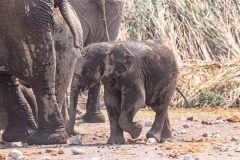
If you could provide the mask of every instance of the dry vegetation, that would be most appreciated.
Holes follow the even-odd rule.
[[[153,39],[160,41],[172,49],[176,56],[179,63],[181,73],[179,85],[181,89],[187,96],[193,107],[212,106],[239,107],[240,89],[240,19],[240,0],[129,0],[126,5],[126,9],[120,39],[132,39],[136,40]],[[182,98],[176,94],[174,101],[174,105],[182,106],[186,106]]]

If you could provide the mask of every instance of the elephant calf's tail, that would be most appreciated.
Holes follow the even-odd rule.
[[[190,104],[186,97],[184,95],[180,90],[178,87],[176,89],[179,94],[183,97],[187,106],[187,108],[190,108]]]

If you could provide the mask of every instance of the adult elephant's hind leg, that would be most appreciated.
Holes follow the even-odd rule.
[[[100,103],[99,105],[100,99],[100,91],[101,85],[96,85],[88,91],[88,98],[86,108],[86,113],[83,117],[83,120],[88,123],[103,123],[105,122],[105,118],[103,114],[100,110]]]
[[[52,38],[46,36],[42,42],[46,43],[39,43],[36,48],[41,48],[40,53],[36,53],[39,55],[35,60],[33,68],[36,69],[33,73],[34,73],[32,83],[31,85],[36,96],[37,103],[38,107],[38,130],[28,139],[28,144],[63,144],[67,142],[67,137],[64,126],[63,120],[59,109],[57,104],[55,90],[55,83],[56,63],[56,58]]]

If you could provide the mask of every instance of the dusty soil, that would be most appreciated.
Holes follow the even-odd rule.
[[[149,129],[148,125],[154,118],[154,114],[151,110],[143,109],[139,111],[136,117],[136,120],[142,120],[146,125],[139,139],[135,140],[131,140],[128,134],[124,134],[128,144],[122,145],[107,145],[105,144],[109,135],[109,122],[102,124],[85,124],[78,120],[76,129],[83,135],[83,145],[79,146],[75,146],[76,147],[81,149],[83,153],[82,155],[73,155],[71,151],[73,146],[65,145],[60,146],[56,145],[48,146],[27,146],[16,149],[23,152],[24,156],[29,159],[39,160],[47,156],[54,160],[63,160],[67,159],[76,160],[82,159],[103,160],[131,159],[142,160],[166,159],[205,160],[240,160],[240,119],[238,118],[240,115],[240,109],[212,109],[208,108],[198,109],[182,109],[172,108],[170,111],[170,116],[174,137],[174,142],[158,144],[149,144],[146,142],[145,135]],[[10,159],[9,154],[15,148],[10,148],[8,144],[2,145],[0,143],[0,160],[5,159]],[[208,135],[207,137],[202,136],[204,133]],[[106,114],[105,110],[102,111]]]

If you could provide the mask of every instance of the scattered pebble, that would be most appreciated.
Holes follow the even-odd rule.
[[[158,155],[162,157],[166,155],[167,154],[163,151],[159,151],[158,154]]]
[[[23,146],[22,142],[13,142],[9,143],[10,148],[11,147],[15,147],[19,148]]]
[[[209,135],[208,133],[205,133],[201,136],[206,137],[210,136]]]
[[[151,121],[146,121],[145,123],[145,127],[152,127],[153,122]]]
[[[84,155],[85,154],[82,149],[74,147],[71,149],[71,150],[74,155]]]
[[[46,156],[41,159],[42,160],[51,160],[51,157],[47,156]]]
[[[15,159],[11,159],[14,160],[29,160],[29,159],[23,156],[21,157],[19,157]]]
[[[240,147],[236,148],[233,150],[236,152],[240,152]]]
[[[220,119],[218,120],[217,120],[213,123],[216,124],[223,124],[224,122],[224,120]]]
[[[177,133],[182,134],[186,134],[188,132],[184,129],[181,130]]]
[[[238,142],[239,141],[239,137],[232,137],[231,140],[232,141]]]
[[[145,117],[143,118],[142,118],[141,122],[143,123],[145,127],[152,127],[153,121],[150,119],[146,117]]]
[[[148,138],[147,140],[147,144],[157,144],[157,140],[154,138]]]
[[[14,159],[14,160],[18,158],[23,157],[23,153],[21,151],[14,149],[13,149],[10,154],[12,159]]]
[[[191,157],[189,155],[185,155],[183,158],[183,160],[191,160]]]
[[[217,132],[213,133],[213,136],[217,138],[220,138],[222,133],[220,132],[222,131],[215,131]]]
[[[219,116],[218,115],[217,120],[220,120],[224,118],[223,116]]]
[[[188,122],[189,121],[193,121],[193,116],[189,117],[187,117]]]
[[[227,119],[228,122],[232,122],[235,123],[240,122],[240,116],[237,116],[236,115],[232,116],[232,117]]]
[[[184,123],[183,128],[190,128],[192,126],[189,124],[185,124]]]
[[[210,121],[207,121],[203,120],[202,123],[203,124],[207,125],[211,125],[214,124]]]
[[[75,136],[69,140],[69,145],[82,145],[82,136],[81,135],[77,135]]]

